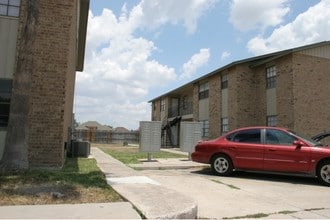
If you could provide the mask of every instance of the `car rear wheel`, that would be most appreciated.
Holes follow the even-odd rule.
[[[218,154],[212,158],[211,165],[212,170],[215,174],[223,176],[227,176],[231,174],[233,170],[233,167],[231,159],[227,156],[222,154]]]
[[[318,167],[317,174],[319,180],[323,185],[330,186],[330,160],[325,160],[327,161],[323,161]]]

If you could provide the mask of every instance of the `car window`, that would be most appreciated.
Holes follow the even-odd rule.
[[[283,131],[271,129],[267,129],[266,132],[266,144],[281,145],[293,145],[293,142],[298,139],[290,134]]]
[[[246,143],[261,143],[261,133],[260,129],[252,129],[248,130],[245,130],[234,133],[227,136],[227,140],[235,142]]]
[[[311,138],[304,136],[306,135],[298,134],[298,133],[291,130],[288,130],[288,132],[292,134],[292,135],[297,137],[297,139],[302,139],[302,140],[310,145],[314,146],[318,146],[322,145],[320,143],[316,141]]]

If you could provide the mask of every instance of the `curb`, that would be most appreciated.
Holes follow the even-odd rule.
[[[193,199],[178,192],[165,187],[145,176],[141,176],[139,172],[117,160],[97,148],[92,148],[92,155],[96,160],[99,167],[104,173],[110,186],[122,196],[137,208],[141,214],[148,219],[197,219],[197,203]]]
[[[163,166],[165,165],[155,166],[145,166],[137,164],[129,164],[129,167],[134,168],[132,169],[140,171],[143,170],[163,170],[180,169],[186,169],[203,168],[203,167],[207,168],[209,167],[208,165],[202,166],[198,165],[194,166],[187,166],[173,165]]]

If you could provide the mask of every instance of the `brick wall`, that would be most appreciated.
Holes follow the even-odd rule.
[[[228,95],[229,101],[228,105],[229,111],[229,128],[232,129],[245,126],[257,125],[256,117],[255,112],[257,101],[258,100],[257,95],[255,75],[248,66],[249,65],[239,65],[229,70],[230,75],[228,86]]]
[[[228,111],[229,129],[231,130],[236,128],[239,126],[237,116],[239,112],[238,111],[238,103],[237,101],[238,97],[237,88],[236,88],[238,84],[238,77],[235,75],[237,74],[236,67],[232,67],[228,69]]]
[[[76,1],[58,0],[54,1],[39,1],[39,19],[36,29],[36,38],[34,56],[35,61],[32,72],[31,99],[31,110],[29,116],[30,121],[29,146],[29,161],[31,166],[36,167],[42,166],[61,167],[64,162],[64,143],[67,139],[68,128],[71,120],[75,74],[75,56],[76,18],[77,16]]]
[[[256,94],[255,106],[256,106],[254,114],[255,116],[255,125],[266,125],[267,106],[266,95],[266,77],[265,73],[266,65],[264,65],[253,68],[254,78],[255,76],[256,91],[255,96]]]
[[[294,118],[294,129],[307,135],[311,136],[321,132],[321,131],[330,129],[330,96],[329,98],[330,91],[329,80],[328,82],[330,71],[330,59],[309,56],[297,53],[293,57],[293,104],[294,112],[293,110]]]
[[[276,60],[276,68],[277,72],[276,81],[276,88],[277,104],[278,126],[287,128],[294,129],[294,119],[293,110],[294,112],[292,90],[293,86],[293,73],[292,58],[292,54],[280,58]]]
[[[160,100],[156,100],[152,102],[152,116],[151,120],[154,121],[159,121],[161,120],[160,115]]]
[[[221,111],[220,104],[221,100],[220,79],[220,74],[217,74],[209,78],[209,138],[213,139],[214,138],[218,137],[220,134],[220,127]]]
[[[21,6],[20,23],[18,32],[16,77],[14,74],[14,81],[13,94],[8,132],[9,140],[7,144],[15,146],[19,148],[25,148],[25,143],[27,147],[28,167],[62,167],[65,158],[64,151],[64,144],[68,137],[68,128],[71,124],[75,76],[76,58],[76,36],[77,1],[58,0],[36,1],[21,0]],[[16,129],[21,126],[23,129]],[[29,52],[28,56],[24,53]]]
[[[193,91],[193,120],[195,121],[199,121],[199,86],[198,84],[194,84]]]

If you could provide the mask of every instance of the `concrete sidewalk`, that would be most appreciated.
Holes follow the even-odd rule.
[[[129,168],[130,166],[136,170],[157,170],[176,169],[184,169],[199,168],[210,167],[208,166],[210,165],[197,163],[190,160],[185,159],[181,158],[171,158],[167,159],[160,159],[148,161],[144,160],[142,160],[140,164],[129,164]]]
[[[117,203],[100,203],[78,204],[72,204],[50,205],[37,205],[15,206],[0,206],[0,219],[142,219],[138,213],[129,202],[119,202]]]
[[[139,172],[129,167],[117,160],[113,158],[97,148],[92,148],[91,151],[92,156],[97,160],[97,163],[101,170],[105,173],[108,183],[121,195],[130,202],[148,219],[154,219],[158,218],[165,219],[193,219],[197,218],[197,203],[192,199],[176,191],[166,188],[155,181],[145,176],[140,175]]]

